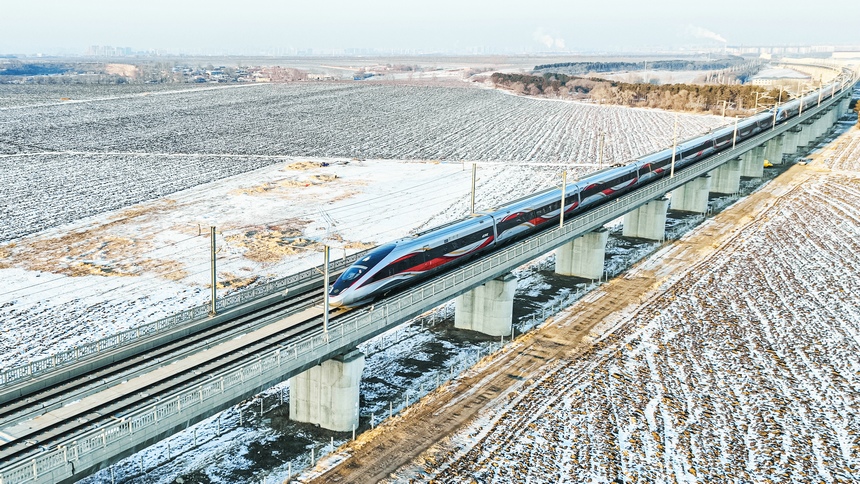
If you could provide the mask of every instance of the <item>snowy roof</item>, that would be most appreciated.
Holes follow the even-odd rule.
[[[753,77],[752,79],[810,79],[809,75],[791,69],[781,68],[773,68],[769,69],[765,69]]]

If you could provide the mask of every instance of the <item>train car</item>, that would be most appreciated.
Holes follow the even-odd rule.
[[[734,126],[718,129],[712,133],[712,137],[714,144],[714,151],[720,151],[732,147],[735,137],[735,129]]]
[[[495,229],[492,216],[478,215],[385,244],[375,249],[349,267],[333,284],[329,292],[331,305],[352,307],[371,301],[374,297],[383,296],[400,287],[431,276],[454,265],[464,262],[495,246]]]
[[[676,170],[708,156],[714,152],[714,141],[711,135],[707,135],[684,142],[677,146],[676,159]]]
[[[561,195],[561,190],[553,188],[522,198],[494,210],[489,213],[493,218],[496,226],[498,243],[507,242],[514,240],[554,221],[558,221],[560,217]],[[575,185],[570,185],[566,188],[565,199],[565,213],[570,212],[579,206],[578,190]]]
[[[588,208],[598,205],[608,199],[617,197],[633,188],[639,180],[639,166],[635,163],[627,165],[608,169],[594,173],[578,183],[580,202],[577,212],[583,211]]]
[[[746,119],[739,122],[737,126],[738,136],[737,142],[740,142],[752,136],[757,132],[758,126],[754,120],[750,119]]]
[[[672,155],[672,149],[668,149],[641,158],[635,162],[639,176],[639,185],[643,185],[660,178],[671,171]],[[676,162],[677,160],[677,150],[676,152]]]
[[[801,103],[802,101],[799,99],[795,99],[777,107],[776,123],[780,124],[795,116],[799,114]]]

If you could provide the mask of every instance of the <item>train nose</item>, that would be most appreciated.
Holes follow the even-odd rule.
[[[344,304],[344,298],[343,294],[339,294],[341,295],[330,295],[329,298],[329,306],[332,307],[342,307]]]

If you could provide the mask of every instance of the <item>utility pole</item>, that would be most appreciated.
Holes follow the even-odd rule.
[[[560,222],[559,226],[563,228],[564,220],[564,215],[566,192],[566,170],[562,172],[562,192],[561,196],[560,217]]]
[[[323,326],[326,341],[328,341],[329,313],[330,302],[329,297],[329,276],[330,278],[329,260],[330,256],[329,251],[329,247],[326,243],[324,246],[324,303]]]
[[[677,134],[678,116],[676,112],[673,133],[673,148],[671,161],[670,178],[674,177],[675,161],[676,157],[677,141]]]
[[[209,313],[210,317],[216,315],[216,300],[217,286],[216,263],[216,250],[215,233],[216,229],[215,225],[210,227],[211,257],[211,307]]]
[[[604,151],[605,139],[605,135],[606,134],[601,131],[599,134],[599,170],[601,170],[603,165]]]
[[[733,149],[735,148],[736,144],[737,137],[738,131],[738,125],[739,119],[737,114],[735,117],[736,118],[733,136]]]
[[[724,119],[726,114],[727,100],[723,100],[722,116]]]
[[[800,101],[798,117],[802,115],[803,111],[804,101],[804,94],[802,90],[801,91],[800,82],[798,86],[799,100]]]
[[[476,181],[476,169],[477,167],[476,163],[473,163],[472,170],[471,198],[470,212],[473,216],[475,213],[475,203]]]
[[[783,86],[780,86],[780,91],[777,102],[773,109],[774,109],[773,120],[773,125],[772,129],[775,130],[775,126],[777,119],[777,115],[779,108],[781,104],[782,93],[783,91]]]

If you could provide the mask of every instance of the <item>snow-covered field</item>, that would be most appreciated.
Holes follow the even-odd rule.
[[[628,71],[608,73],[592,73],[585,77],[596,77],[609,80],[634,83],[639,82],[655,82],[659,84],[683,84],[702,83],[705,79],[712,71],[660,71],[652,70],[646,71]]]
[[[476,208],[488,208],[559,182],[559,173],[567,166],[571,178],[594,170],[597,156],[596,128],[607,133],[605,163],[617,162],[667,145],[671,140],[673,115],[659,112],[526,99],[481,89],[375,85],[344,83],[311,83],[168,91],[147,95],[122,89],[81,98],[80,102],[32,103],[33,94],[16,107],[3,107],[0,128],[0,200],[0,240],[0,318],[4,322],[0,336],[0,366],[15,365],[207,302],[208,298],[208,226],[218,227],[220,293],[278,278],[321,263],[320,241],[329,241],[336,256],[467,215],[471,165],[459,160],[480,161]],[[721,117],[681,116],[682,137],[722,124]],[[54,329],[34,339],[28,336],[47,321]],[[312,154],[339,154],[343,157],[313,158]]]
[[[818,167],[819,161],[808,167],[810,179],[781,198],[764,217],[740,230],[726,247],[672,285],[593,348],[583,359],[555,363],[537,383],[525,387],[511,404],[493,410],[466,431],[453,438],[445,460],[423,463],[423,479],[439,482],[807,482],[855,482],[860,474],[860,360],[860,272],[860,174],[854,171],[829,172]],[[860,135],[856,128],[837,145],[839,154],[829,158],[829,165],[836,170],[855,169],[860,150],[852,149]],[[647,262],[640,271],[658,270],[659,262]]]
[[[427,87],[335,82],[244,86],[159,92],[151,95],[106,92],[77,101],[35,105],[23,100],[24,108],[7,107],[0,109],[0,170],[3,174],[0,241],[9,240],[98,213],[113,210],[279,162],[283,156],[542,163],[597,163],[598,155],[597,130],[606,133],[605,163],[616,163],[671,145],[673,115],[662,112],[531,100],[487,89]],[[722,118],[681,115],[679,136],[685,138],[725,123]],[[39,86],[6,86],[20,88],[23,96]]]

